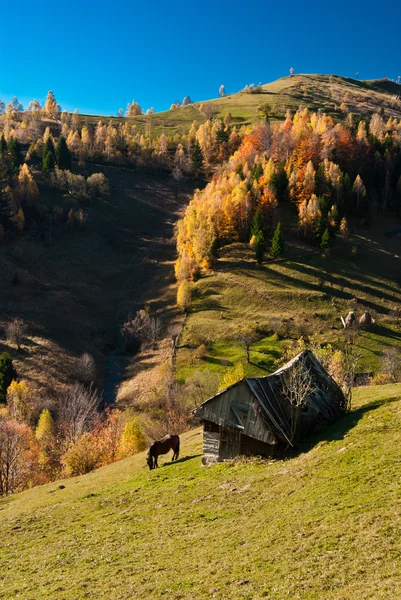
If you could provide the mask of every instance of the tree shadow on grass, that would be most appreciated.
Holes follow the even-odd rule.
[[[353,429],[364,415],[385,405],[400,401],[400,398],[396,396],[382,400],[374,401],[351,412],[346,414],[337,421],[324,429],[316,430],[308,439],[304,440],[291,452],[291,456],[295,456],[309,451],[320,443],[325,442],[329,442],[341,440]]]

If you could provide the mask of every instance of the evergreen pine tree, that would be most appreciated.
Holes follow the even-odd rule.
[[[276,192],[276,196],[279,201],[284,200],[287,190],[288,186],[288,177],[283,165],[279,165],[273,174],[271,178],[271,183],[274,187]]]
[[[71,154],[69,150],[64,136],[60,135],[55,152],[56,156],[56,160],[57,164],[60,169],[69,170],[71,171],[72,162],[71,159]]]
[[[56,154],[53,142],[51,136],[49,135],[46,140],[43,151],[42,160],[42,172],[47,173],[54,169],[54,167],[56,164]]]
[[[262,213],[260,209],[258,208],[255,212],[252,222],[251,227],[251,236],[255,236],[256,237],[259,233],[263,234],[263,230],[264,226]]]
[[[255,236],[254,250],[255,248],[255,256],[256,260],[259,265],[262,264],[264,256],[265,247],[265,243],[264,236],[262,231],[258,231],[260,232]]]
[[[53,154],[49,151],[45,152],[44,153],[42,159],[42,172],[44,173],[48,173],[52,171],[54,169],[55,165],[55,160]]]
[[[281,228],[281,223],[279,222],[274,232],[272,240],[270,252],[271,256],[276,257],[283,255],[285,245],[284,238]]]
[[[340,218],[339,211],[336,204],[335,203],[330,212],[331,220],[334,228],[337,229],[339,225],[340,221]]]
[[[9,386],[13,380],[17,378],[17,374],[10,356],[6,351],[0,355],[0,403],[6,403],[6,393]]]
[[[23,159],[21,154],[20,145],[15,138],[11,137],[8,143],[8,151],[9,169],[11,173],[16,173],[19,171],[19,167],[23,164]]]
[[[3,134],[0,138],[0,157],[4,157],[6,155],[7,149],[7,143]]]
[[[202,170],[204,162],[204,157],[199,143],[196,139],[193,145],[192,144],[191,153],[191,158],[193,169],[197,172]]]
[[[327,250],[329,248],[330,244],[330,234],[329,229],[327,226],[322,236],[320,246],[323,250]]]
[[[314,232],[314,237],[316,241],[316,242],[320,244],[321,240],[326,228],[327,228],[327,222],[321,214],[317,219],[315,228],[313,234]]]
[[[220,145],[229,141],[230,133],[229,129],[226,129],[224,122],[221,119],[221,124],[219,129],[217,130],[216,135],[216,142],[219,146]]]

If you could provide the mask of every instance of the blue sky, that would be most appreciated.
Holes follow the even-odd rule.
[[[216,97],[220,85],[224,84],[228,93],[237,91],[246,84],[272,81],[287,74],[291,66],[299,73],[331,73],[352,77],[357,70],[363,80],[387,76],[395,79],[401,72],[400,34],[401,6],[400,0],[390,0],[380,5],[372,0],[338,0],[334,3],[311,0],[307,4],[290,0],[284,6],[281,2],[212,0],[194,1],[115,2],[73,1],[66,4],[20,0],[17,8],[11,3],[2,3],[0,15],[1,34],[0,59],[0,99],[8,101],[14,94],[25,103],[34,98],[42,101],[51,88],[62,108],[95,114],[112,115],[134,98],[145,109],[152,106],[158,111],[168,109],[172,102],[189,94],[194,101]]]

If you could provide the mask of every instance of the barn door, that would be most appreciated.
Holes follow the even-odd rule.
[[[241,445],[241,432],[237,431],[231,431],[222,429],[220,433],[220,440],[219,457],[221,460],[225,460],[232,459],[239,455],[240,455]]]

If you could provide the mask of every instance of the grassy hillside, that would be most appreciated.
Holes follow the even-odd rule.
[[[150,472],[145,467],[145,455],[141,454],[84,476],[43,486],[0,501],[0,519],[2,532],[0,597],[6,599],[103,599],[153,598],[198,599],[215,598],[223,600],[245,598],[351,600],[361,598],[375,600],[394,598],[401,596],[400,516],[401,504],[399,441],[401,405],[401,384],[356,390],[353,412],[327,430],[317,435],[292,458],[274,461],[242,460],[209,468],[201,467],[201,430],[194,430],[182,437],[181,460]]]
[[[193,306],[185,325],[177,360],[178,376],[182,381],[194,370],[210,369],[221,372],[239,361],[245,361],[244,351],[234,339],[235,333],[246,326],[268,333],[252,346],[251,364],[245,366],[249,375],[263,374],[273,368],[275,360],[280,357],[281,339],[311,338],[319,343],[332,343],[342,345],[344,341],[344,331],[340,318],[353,309],[359,317],[365,310],[370,311],[376,322],[371,328],[361,331],[355,343],[361,357],[359,370],[365,372],[380,372],[383,351],[390,347],[401,348],[401,332],[398,324],[390,315],[391,309],[401,303],[399,238],[383,235],[394,228],[394,219],[377,216],[372,228],[363,228],[357,220],[352,224],[353,233],[347,243],[339,238],[327,257],[303,244],[292,233],[291,220],[286,220],[285,235],[287,241],[286,258],[276,261],[267,259],[261,268],[257,266],[253,253],[246,244],[234,244],[222,249],[215,270],[192,285],[193,293]],[[199,356],[199,347],[202,343],[206,348],[203,356]]]
[[[150,121],[152,128],[152,135],[159,136],[162,131],[169,135],[186,133],[194,120],[199,124],[206,121],[205,115],[198,110],[201,105],[212,115],[223,117],[230,112],[236,125],[250,125],[259,119],[258,106],[266,103],[270,105],[272,118],[283,118],[287,109],[296,110],[300,105],[309,107],[313,111],[320,110],[329,114],[338,119],[343,119],[348,112],[364,115],[369,115],[382,109],[385,115],[401,118],[401,102],[392,98],[401,92],[401,86],[393,82],[384,80],[372,81],[362,81],[336,76],[306,74],[287,77],[262,85],[258,93],[237,92],[229,94],[225,97],[197,102],[191,105],[147,116],[139,116],[130,119],[141,131],[145,131],[145,122]],[[82,115],[82,120],[95,125],[99,119],[106,121],[107,117]],[[343,101],[346,105],[345,110],[340,108]],[[115,122],[123,119],[112,117]]]

